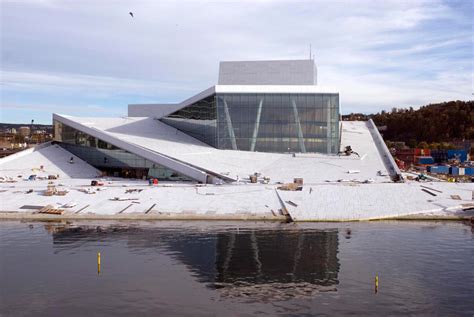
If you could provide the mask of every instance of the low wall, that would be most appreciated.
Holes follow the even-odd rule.
[[[381,156],[383,162],[393,182],[403,182],[403,178],[401,172],[396,163],[385,143],[375,124],[371,118],[367,123],[367,126],[374,140],[374,142]]]

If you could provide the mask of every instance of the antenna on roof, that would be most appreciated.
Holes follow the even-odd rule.
[[[312,58],[312,54],[311,49],[312,51],[311,43],[309,46],[309,57],[310,61]]]

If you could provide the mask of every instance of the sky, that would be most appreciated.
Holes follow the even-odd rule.
[[[340,91],[341,112],[373,113],[394,108],[419,107],[426,104],[454,100],[472,100],[473,84],[473,1],[433,1],[400,0],[366,1],[362,0],[290,1],[214,1],[96,0],[0,0],[1,67],[0,72],[1,105],[0,122],[28,123],[33,119],[37,123],[51,123],[52,113],[97,117],[126,116],[129,103],[166,103],[179,102],[217,83],[219,61],[242,60],[308,59],[310,43],[318,69],[318,84],[333,87]]]

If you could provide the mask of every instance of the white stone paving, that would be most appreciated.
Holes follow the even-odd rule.
[[[100,174],[100,171],[90,165],[74,155],[67,151],[57,145],[50,145],[36,150],[34,149],[25,150],[24,153],[15,153],[16,157],[8,157],[0,159],[0,177],[11,177],[17,180],[19,179],[26,178],[30,175],[35,174],[38,176],[46,177],[49,175],[59,175],[60,179],[67,178],[83,178],[94,177]],[[72,156],[74,164],[69,163]],[[44,170],[39,170],[42,165]],[[20,174],[23,177],[19,178]]]
[[[147,210],[152,215],[161,214],[165,215],[215,216],[258,215],[272,218],[274,214],[279,215],[280,203],[274,189],[279,185],[250,184],[232,185],[207,185],[167,183],[161,183],[157,186],[148,186],[147,182],[112,179],[104,179],[105,187],[89,187],[90,179],[63,179],[54,182],[63,185],[60,189],[66,189],[70,192],[65,196],[43,196],[43,191],[47,188],[48,181],[20,181],[16,183],[6,183],[0,184],[1,211],[31,212],[35,209],[21,209],[28,205],[39,206],[52,205],[59,208],[65,204],[74,202],[78,205],[66,210],[68,215],[82,209],[78,214],[115,215],[124,210],[121,214],[144,214]],[[390,183],[362,184],[317,184],[305,185],[301,192],[278,191],[292,218],[297,221],[326,220],[359,220],[376,219],[406,215],[427,214],[439,215],[448,214],[452,211],[459,211],[462,205],[472,204],[471,196],[474,184],[432,183],[409,182],[400,184]],[[434,197],[422,191],[420,185],[425,185],[443,192]],[[101,189],[95,194],[87,194],[78,190],[86,188]],[[140,193],[126,193],[126,189],[143,189]],[[130,198],[139,200],[111,201],[116,197],[123,199]],[[449,195],[459,195],[462,200],[454,200]],[[33,193],[25,193],[30,189],[34,189]]]
[[[157,186],[149,186],[147,181],[106,178],[104,187],[90,187],[90,183],[99,171],[56,145],[28,151],[6,160],[0,160],[0,177],[10,177],[16,182],[0,183],[0,212],[35,212],[34,208],[24,206],[41,206],[52,205],[60,208],[67,203],[77,203],[73,208],[68,208],[66,214],[73,215],[80,210],[79,215],[115,215],[121,212],[125,215],[144,214],[149,210],[149,215],[177,215],[195,217],[211,217],[260,216],[269,219],[274,218],[282,207],[275,190],[277,180],[290,181],[295,177],[304,177],[304,191],[278,191],[292,218],[297,221],[326,220],[353,220],[376,219],[398,216],[422,214],[445,215],[461,209],[463,205],[472,204],[473,183],[422,182],[390,183],[387,176],[377,176],[376,171],[384,168],[381,161],[369,144],[345,137],[342,142],[350,142],[354,149],[359,151],[363,159],[312,154],[292,156],[281,154],[256,153],[262,157],[278,158],[266,161],[260,158],[258,164],[262,164],[261,173],[271,177],[270,184],[254,184],[239,182],[223,185],[200,185],[193,183],[170,183],[162,182]],[[25,181],[30,174],[46,177],[59,174],[59,179],[52,182],[60,189],[69,190],[67,196],[44,196],[49,180]],[[353,133],[368,138],[360,123],[344,125],[346,137]],[[421,184],[443,192],[432,196],[422,191]],[[225,166],[249,170],[257,165],[241,166],[231,161]],[[142,189],[139,193],[126,193],[126,189]],[[79,190],[91,189],[96,194],[86,194]],[[356,174],[347,174],[348,169],[361,170]],[[374,178],[374,183],[362,184],[369,177]],[[115,196],[121,199],[132,198],[137,200],[114,201]],[[450,195],[459,195],[461,200],[453,200]],[[222,151],[234,155],[244,152]],[[69,163],[70,156],[74,156],[74,164]],[[38,170],[42,164],[44,171]],[[347,181],[337,182],[338,178]],[[33,193],[27,193],[31,188]]]
[[[265,215],[272,218],[273,213],[278,214],[281,207],[273,187],[259,184],[240,185],[208,185],[204,187],[197,187],[197,184],[160,184],[156,186],[149,186],[147,182],[141,181],[131,182],[105,179],[105,187],[89,187],[90,179],[64,179],[55,183],[62,183],[61,189],[66,189],[70,192],[65,196],[44,196],[43,193],[49,181],[20,181],[16,183],[0,183],[1,211],[31,212],[35,209],[24,209],[27,205],[38,206],[52,205],[60,208],[65,204],[73,202],[78,205],[67,209],[67,213],[72,214],[81,209],[80,214],[114,215],[123,210],[123,214],[138,213],[143,214],[155,205],[148,213],[212,215]],[[94,194],[86,194],[79,190],[89,188],[97,192]],[[126,193],[126,189],[141,189],[142,192]],[[110,200],[116,197],[129,200],[120,201]],[[26,193],[29,189],[33,189],[33,193]]]
[[[461,209],[463,205],[470,204],[473,208],[472,192],[474,188],[474,183],[458,183],[436,182],[430,183],[408,182],[406,183],[367,184],[341,184],[337,185],[331,184],[307,186],[300,192],[279,192],[293,220],[298,221],[325,220],[363,220],[421,214],[423,213],[440,214]],[[442,193],[431,191],[437,195],[435,197],[423,191],[422,185],[441,191]],[[459,195],[461,200],[453,200],[450,195]]]

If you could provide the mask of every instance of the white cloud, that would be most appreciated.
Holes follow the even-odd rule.
[[[2,105],[2,110],[27,111],[42,112],[46,112],[47,114],[56,113],[63,113],[66,108],[70,114],[76,114],[82,114],[80,115],[89,114],[92,110],[94,113],[107,114],[111,114],[118,115],[117,112],[105,107],[98,105],[85,105],[77,104],[75,105],[69,104],[69,107],[65,107],[65,105],[42,104],[34,103],[20,104],[16,103],[6,103]]]
[[[0,76],[2,79],[3,89],[18,92],[25,91],[39,93],[56,93],[60,94],[85,93],[96,96],[128,94],[137,94],[149,96],[155,96],[158,90],[164,93],[192,93],[196,91],[196,88],[183,86],[178,83],[161,82],[102,76],[93,76],[77,74],[30,72],[0,71]]]
[[[394,107],[417,106],[432,102],[456,99],[470,99],[472,90],[472,53],[468,44],[472,42],[472,14],[441,1],[240,1],[163,1],[80,1],[23,1],[4,1],[2,17],[2,80],[7,102],[9,93],[36,92],[45,98],[52,93],[70,95],[77,99],[84,97],[98,101],[128,95],[144,96],[151,101],[178,101],[215,83],[217,79],[218,61],[226,60],[307,58],[310,42],[319,67],[319,83],[340,88],[344,109],[368,112]],[[129,10],[134,12],[134,19],[128,15]]]

